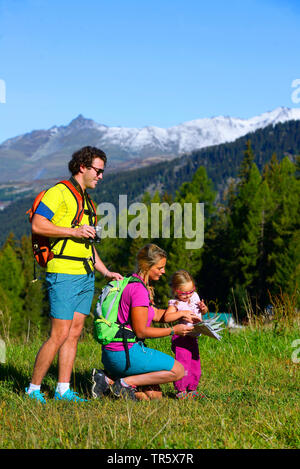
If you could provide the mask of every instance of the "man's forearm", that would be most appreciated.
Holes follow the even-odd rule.
[[[106,274],[110,271],[107,268],[101,260],[97,252],[96,248],[94,248],[95,256],[95,262],[94,266],[96,270],[100,272],[102,275],[106,276]]]
[[[94,227],[87,225],[80,225],[76,227],[64,227],[55,225],[54,223],[43,216],[35,214],[32,221],[32,233],[48,237],[55,238],[68,238],[73,237],[77,239],[90,239],[95,237],[95,231]]]
[[[65,227],[57,226],[46,218],[36,213],[33,218],[32,225],[32,233],[48,237],[56,238],[63,237],[70,237],[74,236],[75,229],[70,227],[70,228]]]

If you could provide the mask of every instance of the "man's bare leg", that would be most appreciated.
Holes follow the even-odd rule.
[[[72,321],[70,320],[64,320],[53,318],[51,318],[51,331],[49,339],[42,345],[36,357],[33,374],[31,382],[32,384],[39,385],[41,384],[44,377],[48,371],[58,351],[62,345],[66,340],[68,336]]]
[[[59,367],[58,382],[61,383],[69,383],[70,381],[74,363],[77,351],[77,345],[83,328],[86,315],[76,312],[75,312],[70,329],[68,335],[66,339],[63,343],[59,350],[59,354],[58,363]]]

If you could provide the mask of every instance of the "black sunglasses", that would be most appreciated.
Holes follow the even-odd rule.
[[[104,173],[104,169],[100,169],[95,167],[91,165],[90,167],[96,171],[97,176],[99,176],[99,175]]]

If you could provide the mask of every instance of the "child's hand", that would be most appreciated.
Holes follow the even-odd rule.
[[[197,323],[202,322],[202,318],[198,317],[200,316],[195,315],[194,317],[193,315],[193,324],[199,324]]]
[[[181,311],[182,315],[181,318],[186,321],[190,323],[200,322],[199,321],[199,317],[192,312],[193,311],[188,310],[186,310]]]
[[[198,304],[199,310],[200,308],[201,313],[205,313],[204,314],[208,312],[208,309],[203,300],[203,298]]]

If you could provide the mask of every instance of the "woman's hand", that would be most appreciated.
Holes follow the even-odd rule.
[[[190,326],[182,324],[178,324],[173,327],[175,335],[185,336],[189,333],[194,329],[193,326]]]

